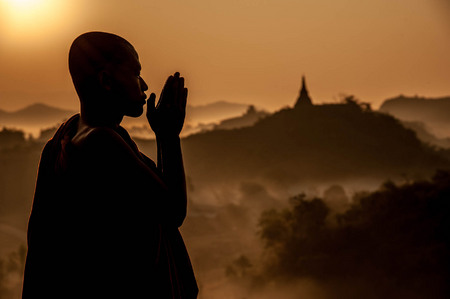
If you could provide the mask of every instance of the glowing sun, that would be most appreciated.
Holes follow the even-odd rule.
[[[7,30],[6,34],[13,36],[16,34],[35,35],[37,33],[41,33],[49,30],[53,27],[60,25],[64,22],[65,13],[62,11],[66,11],[67,5],[64,5],[66,1],[56,0],[0,0],[1,17]]]
[[[38,4],[41,1],[37,0],[8,0],[10,1],[5,1],[11,3],[11,5],[14,5],[20,7],[27,8],[25,7],[30,6]]]
[[[44,6],[48,6],[48,2],[53,2],[46,0],[2,0],[11,18],[12,17],[25,17],[34,15],[42,12]]]

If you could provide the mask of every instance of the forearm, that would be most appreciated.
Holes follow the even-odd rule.
[[[164,182],[165,182],[169,190],[170,207],[172,207],[170,218],[175,220],[177,227],[181,225],[186,215],[187,204],[186,183],[180,140],[179,136],[172,136],[170,137],[157,137],[158,159],[158,167],[162,173]]]

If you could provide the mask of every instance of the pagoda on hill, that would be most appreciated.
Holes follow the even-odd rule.
[[[306,88],[305,77],[306,76],[302,76],[302,85],[299,96],[294,107],[295,108],[297,108],[305,106],[311,106],[313,105],[310,97]]]

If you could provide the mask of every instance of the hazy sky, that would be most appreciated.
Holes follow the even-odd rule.
[[[293,104],[298,94],[302,74],[306,75],[308,87],[314,103],[338,101],[340,94],[353,94],[361,100],[371,102],[376,107],[385,99],[399,94],[435,97],[450,95],[450,6],[448,0],[230,0],[224,1],[202,0],[15,0],[0,0],[0,108],[11,110],[36,102],[42,102],[61,107],[77,109],[78,103],[67,68],[67,53],[73,39],[83,32],[97,30],[116,33],[128,39],[138,50],[143,68],[142,74],[152,91],[159,92],[166,77],[174,71],[180,71],[185,77],[190,91],[189,102],[195,105],[221,100],[254,104],[271,109]]]

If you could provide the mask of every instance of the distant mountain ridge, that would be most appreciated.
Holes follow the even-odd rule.
[[[410,122],[422,122],[429,128],[432,133],[441,138],[450,137],[450,96],[438,98],[412,97],[401,96],[400,96],[386,100],[380,107],[380,112],[388,113],[398,118],[398,119]]]
[[[194,106],[188,105],[187,110],[187,121],[190,121],[194,123],[201,123],[205,124],[210,123],[217,123],[222,120],[238,116],[244,114],[250,105],[248,104],[233,103],[224,101],[220,101],[202,105]]]
[[[10,127],[20,129],[29,132],[30,130],[35,133],[42,129],[58,126],[61,123],[77,112],[77,111],[58,108],[41,103],[36,103],[21,109],[11,112],[0,109],[0,127]],[[220,101],[208,104],[196,106],[188,105],[187,110],[187,118],[186,122],[191,126],[196,126],[200,124],[205,124],[218,123],[222,120],[234,117],[242,116],[250,105]],[[124,118],[123,125],[130,128],[134,126],[136,127],[147,126],[147,122],[144,115],[138,118]]]
[[[19,127],[28,126],[39,126],[44,127],[53,126],[63,121],[75,113],[75,111],[58,108],[54,107],[41,103],[36,103],[16,111],[8,112],[0,109],[0,126],[15,126]]]
[[[239,116],[230,118],[223,120],[212,128],[217,129],[232,129],[253,126],[256,122],[271,114],[267,112],[262,110],[258,111],[252,104],[244,114]]]

